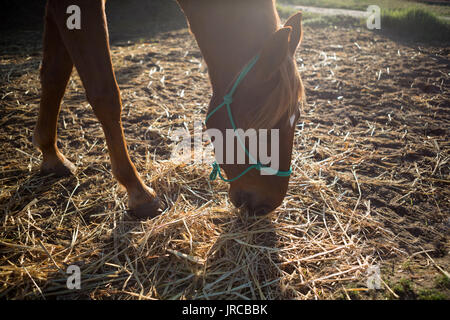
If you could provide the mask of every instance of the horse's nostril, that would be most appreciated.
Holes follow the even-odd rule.
[[[258,206],[254,211],[254,215],[257,216],[263,216],[269,214],[272,210],[272,208],[268,206]]]
[[[239,191],[234,193],[233,194],[231,198],[232,202],[235,206],[235,207],[240,208],[245,202],[244,197],[242,192]]]
[[[247,209],[250,204],[252,199],[251,193],[250,195],[249,193],[242,191],[236,191],[238,192],[233,192],[231,195],[231,200],[235,207],[237,208],[241,208],[245,206]]]

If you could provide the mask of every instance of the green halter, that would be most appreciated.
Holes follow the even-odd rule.
[[[225,179],[221,173],[220,167],[218,163],[214,162],[212,165],[213,169],[210,175],[210,180],[213,181],[219,176],[222,181],[228,182],[232,182],[240,178],[253,169],[262,170],[269,172],[273,175],[281,177],[289,177],[292,173],[292,167],[287,171],[276,171],[270,167],[263,165],[255,160],[245,146],[238,133],[237,135],[238,141],[252,162],[257,163],[250,166],[239,175],[232,179]],[[259,59],[259,55],[256,55],[250,62],[241,72],[229,93],[224,96],[223,103],[221,104],[208,114],[206,118],[205,123],[211,118],[211,116],[224,106],[226,106],[229,118],[235,134],[237,130],[232,114],[231,109],[231,105],[233,101],[233,96],[239,85],[246,76],[251,70]]]

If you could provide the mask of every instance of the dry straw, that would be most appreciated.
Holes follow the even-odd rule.
[[[379,203],[386,186],[397,190],[388,206],[395,208],[407,207],[411,196],[430,192],[448,196],[448,142],[424,140],[407,127],[391,124],[386,114],[364,120],[359,111],[362,106],[338,98],[334,107],[328,102],[338,86],[350,87],[362,79],[357,75],[345,77],[341,74],[355,63],[370,60],[370,51],[361,52],[372,43],[368,38],[359,39],[360,51],[349,41],[345,48],[330,41],[325,31],[309,30],[298,59],[309,97],[296,134],[292,176],[288,194],[282,206],[272,215],[257,220],[233,208],[227,197],[227,183],[208,181],[209,164],[181,165],[169,160],[173,143],[169,136],[176,128],[191,127],[192,120],[204,118],[210,90],[207,76],[194,41],[186,31],[164,34],[148,42],[113,45],[113,58],[124,102],[123,120],[131,154],[146,182],[154,187],[166,206],[164,213],[153,220],[136,221],[126,213],[126,195],[111,177],[108,156],[101,129],[84,97],[84,91],[76,74],[69,84],[59,122],[60,148],[78,167],[78,175],[58,180],[37,174],[41,156],[30,143],[39,100],[38,66],[40,57],[28,53],[2,55],[1,113],[0,226],[0,297],[12,299],[34,298],[153,299],[322,299],[351,298],[345,289],[365,290],[367,268],[382,262],[383,257],[408,256],[402,242],[409,243],[409,238],[395,233],[389,211],[381,210]],[[405,133],[413,149],[439,150],[435,161],[431,155],[428,167],[418,160],[407,169],[395,160],[403,145],[391,148],[387,145],[401,139]],[[80,265],[82,273],[81,290],[67,290],[65,269],[72,264]],[[371,86],[365,93],[360,88],[342,94],[361,96],[375,102],[377,79],[374,72],[361,86]],[[439,196],[435,206],[443,211],[449,207]],[[336,30],[336,39],[347,35]],[[380,61],[367,70],[378,70]],[[321,50],[333,50],[324,57]],[[352,126],[352,114],[359,117]]]

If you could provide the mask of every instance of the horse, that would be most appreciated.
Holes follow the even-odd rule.
[[[176,0],[185,15],[191,32],[195,37],[207,66],[213,93],[208,109],[209,118],[206,124],[208,129],[214,128],[222,132],[233,127],[230,120],[241,128],[272,129],[279,130],[279,172],[288,174],[261,174],[265,167],[258,162],[255,169],[248,164],[224,164],[216,166],[216,175],[222,168],[228,177],[240,177],[230,180],[229,196],[232,203],[239,208],[245,208],[253,215],[265,215],[273,211],[282,203],[288,188],[294,133],[300,110],[299,106],[304,96],[303,84],[298,72],[294,55],[302,39],[301,13],[295,14],[281,27],[274,0]],[[61,102],[74,66],[77,70],[86,92],[86,97],[103,129],[110,157],[112,174],[127,191],[129,211],[138,218],[154,217],[161,212],[159,199],[154,190],[144,184],[128,154],[121,118],[122,102],[111,59],[105,4],[107,0],[47,0],[46,6],[42,64],[40,69],[41,95],[38,118],[33,135],[33,143],[42,153],[41,173],[59,176],[73,174],[77,168],[57,148],[57,121],[61,106]],[[69,29],[67,25],[67,8],[73,5],[79,6],[81,14],[81,28]],[[253,64],[233,90],[233,98],[229,93],[238,76],[253,58]],[[228,102],[228,107],[220,109],[216,107]]]

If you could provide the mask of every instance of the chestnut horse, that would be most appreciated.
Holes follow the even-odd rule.
[[[299,116],[299,102],[303,95],[303,86],[297,70],[294,54],[302,38],[301,14],[293,15],[282,28],[273,0],[178,0],[207,64],[213,91],[209,112],[220,105],[239,73],[253,57],[258,56],[258,60],[242,81],[234,94],[231,107],[234,119],[240,128],[279,129],[280,170],[288,171],[290,167],[295,125]],[[75,166],[64,157],[57,147],[57,120],[62,99],[74,65],[86,89],[86,96],[103,128],[110,156],[113,175],[127,190],[131,212],[138,217],[151,217],[159,213],[159,200],[154,191],[143,183],[128,154],[121,121],[122,103],[111,60],[108,31],[105,10],[105,0],[47,0],[41,76],[42,91],[39,114],[32,142],[43,153],[42,172],[63,175],[75,172]],[[269,213],[281,204],[287,191],[289,176],[263,175],[255,169],[230,183],[229,197],[236,207],[246,207],[252,214],[261,215]],[[231,127],[226,108],[221,108],[208,121],[207,128],[215,128],[223,132]],[[74,4],[81,8],[81,29],[68,30],[66,23],[68,7]],[[221,166],[228,177],[236,177],[249,166],[225,164]]]

